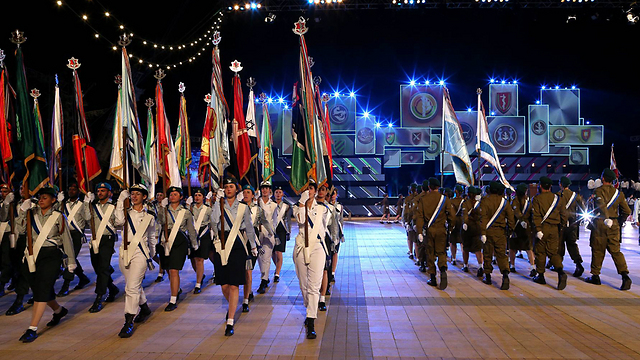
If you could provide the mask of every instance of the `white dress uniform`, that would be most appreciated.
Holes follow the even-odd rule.
[[[308,263],[306,263],[304,254],[305,244],[305,208],[296,205],[293,210],[295,218],[299,225],[299,232],[296,238],[295,248],[293,254],[293,259],[300,286],[301,291],[307,311],[306,317],[313,319],[317,318],[317,312],[324,267],[328,253],[324,243],[324,237],[328,230],[327,217],[329,210],[326,206],[318,204],[314,199],[310,209],[306,209],[306,214],[309,220],[308,226],[309,234],[309,252]]]
[[[264,217],[264,221],[258,235],[261,246],[261,250],[259,253],[259,260],[258,258],[261,274],[261,280],[269,280],[270,268],[272,257],[273,249],[276,244],[275,236],[274,232],[273,215],[276,208],[276,203],[270,199],[265,204],[263,201],[261,196],[258,200],[259,206],[262,210]]]

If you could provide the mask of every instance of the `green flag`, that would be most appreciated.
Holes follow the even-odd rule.
[[[275,174],[275,167],[272,150],[272,142],[270,122],[268,108],[267,104],[263,104],[263,120],[261,129],[262,133],[261,134],[259,158],[263,166],[262,171],[263,182],[268,180]],[[254,106],[251,101],[248,106]]]
[[[18,66],[17,69],[17,86],[16,90],[17,96],[16,133],[18,145],[22,153],[26,172],[22,181],[27,185],[31,195],[35,195],[41,187],[47,184],[49,180],[46,162],[46,157],[43,146],[40,142],[34,117],[29,105],[27,87],[27,83],[22,52],[19,46],[16,52]]]

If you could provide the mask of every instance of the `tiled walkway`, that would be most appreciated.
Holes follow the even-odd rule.
[[[40,325],[39,338],[29,345],[16,341],[29,324],[31,310],[12,317],[0,315],[0,359],[246,359],[258,359],[433,358],[463,358],[640,359],[640,251],[637,228],[625,227],[623,246],[634,284],[630,292],[619,292],[620,279],[609,257],[605,260],[601,286],[590,285],[570,276],[566,290],[559,292],[553,288],[558,281],[555,273],[547,274],[548,286],[535,285],[527,276],[528,269],[526,260],[518,259],[518,273],[511,276],[511,290],[499,291],[500,274],[494,269],[494,286],[483,285],[475,276],[475,260],[471,261],[471,273],[463,273],[458,266],[450,267],[448,288],[443,292],[426,285],[426,278],[406,256],[406,238],[401,225],[381,225],[376,222],[355,221],[346,223],[345,231],[347,242],[343,244],[336,276],[337,282],[328,301],[328,311],[320,314],[316,327],[319,338],[307,341],[302,324],[305,314],[291,257],[292,241],[288,247],[280,283],[272,284],[266,295],[258,295],[249,314],[236,313],[236,334],[229,338],[223,336],[226,304],[219,288],[208,284],[198,296],[192,294],[196,276],[187,262],[182,273],[184,296],[175,312],[167,313],[162,311],[169,298],[168,280],[158,284],[153,283],[156,273],[149,273],[144,283],[153,314],[147,322],[138,326],[132,339],[119,339],[117,334],[123,322],[123,300],[121,295],[100,313],[91,314],[87,311],[94,298],[93,285],[59,300],[71,313],[57,328],[47,329],[45,325],[52,315],[49,309]],[[590,256],[587,233],[582,231],[580,245],[588,275]],[[86,246],[82,251],[80,260],[94,281]],[[118,270],[117,258],[114,254],[115,283],[123,290],[124,279]],[[10,293],[0,298],[2,314],[15,297]],[[568,254],[564,261],[568,271],[574,271]],[[257,268],[254,274],[254,291],[260,281]],[[210,280],[212,266],[207,262],[206,275]]]

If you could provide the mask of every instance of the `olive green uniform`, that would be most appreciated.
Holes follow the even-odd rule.
[[[484,274],[491,274],[493,269],[492,262],[492,258],[494,254],[501,273],[509,272],[509,261],[506,252],[507,240],[506,231],[506,227],[513,229],[515,225],[515,220],[512,208],[508,202],[504,197],[497,194],[489,194],[481,200],[480,207],[480,227],[481,235],[486,235],[486,241],[483,246]],[[504,207],[491,223],[490,222],[499,209],[503,199],[505,202]]]
[[[426,261],[427,257],[425,244],[423,241],[422,243],[418,241],[418,235],[422,230],[417,227],[417,214],[416,209],[419,203],[422,198],[427,192],[423,191],[415,196],[413,199],[411,215],[412,221],[413,226],[415,226],[415,240],[417,244],[417,249],[416,254],[419,261]]]
[[[512,200],[512,206],[516,222],[514,230],[515,236],[511,237],[509,243],[509,250],[516,250],[527,251],[533,249],[532,242],[531,209],[531,199],[525,195],[523,196],[518,196]],[[523,225],[523,221],[526,225],[526,229]]]
[[[438,268],[446,270],[447,264],[447,256],[446,252],[447,238],[446,222],[449,221],[450,223],[454,221],[455,213],[453,208],[449,199],[445,196],[434,190],[424,194],[417,203],[415,208],[416,230],[422,233],[424,228],[428,226],[430,219],[435,216],[424,237],[422,245],[426,252],[426,258],[429,275],[436,273],[435,261],[437,257]],[[438,208],[442,196],[444,199],[440,209]]]
[[[559,256],[563,259],[565,254],[565,247],[574,263],[580,265],[583,261],[577,243],[579,235],[579,222],[577,218],[577,210],[581,207],[582,201],[582,197],[576,193],[567,188],[562,190],[557,193],[561,200],[561,203],[565,210],[567,219],[566,226],[562,232],[559,240],[558,251]]]
[[[402,215],[402,221],[406,227],[408,240],[409,240],[415,243],[417,240],[416,233],[413,229],[413,223],[412,225],[413,217],[413,201],[417,194],[412,191],[404,200],[403,210]]]
[[[591,275],[600,275],[602,265],[605,255],[605,250],[609,252],[613,260],[619,274],[628,273],[628,270],[624,256],[620,250],[620,226],[618,222],[619,217],[627,218],[631,213],[631,211],[622,192],[618,192],[619,196],[612,202],[617,190],[610,184],[606,184],[594,190],[596,211],[599,211],[598,219],[594,219],[596,228],[595,234],[591,239],[592,258],[591,265]],[[605,218],[613,221],[611,228],[607,227],[604,223]]]
[[[467,224],[467,230],[462,232],[461,239],[462,237],[463,250],[471,253],[475,253],[482,250],[482,243],[480,239],[481,232],[480,229],[480,213],[479,201],[477,207],[475,199],[469,198],[464,201],[463,206],[461,210],[462,220],[464,224]]]
[[[543,233],[542,239],[535,239],[534,249],[536,270],[538,274],[544,274],[547,256],[555,269],[562,269],[562,260],[558,253],[559,228],[564,228],[563,224],[566,224],[566,218],[564,208],[559,197],[551,192],[544,192],[535,196],[532,201],[532,218],[536,233],[540,231]],[[545,220],[544,217],[552,206],[557,197],[557,201],[555,207]]]
[[[449,240],[451,244],[462,243],[462,235],[461,237],[463,218],[462,213],[463,213],[462,209],[464,204],[467,200],[461,196],[457,196],[450,200],[455,214],[454,220],[449,226],[450,236]]]

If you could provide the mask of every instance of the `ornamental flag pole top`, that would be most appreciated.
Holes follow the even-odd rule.
[[[11,36],[10,41],[15,44],[16,44],[19,48],[20,44],[24,43],[27,39],[24,35],[24,32],[20,31],[17,29],[11,33]]]
[[[319,86],[321,84],[322,80],[320,76],[315,76],[313,79],[314,84],[317,86]]]
[[[42,96],[41,95],[40,91],[36,88],[35,88],[31,90],[30,95],[31,96],[37,101],[38,97]]]
[[[232,70],[236,75],[244,68],[241,66],[241,62],[235,60],[231,63],[230,70]]]
[[[159,82],[166,76],[165,72],[161,69],[157,69],[154,75],[154,76],[158,81]]]
[[[263,104],[267,102],[267,97],[265,93],[264,92],[259,95],[259,101]]]
[[[73,70],[74,70],[78,69],[81,65],[79,62],[79,60],[73,57],[70,59],[68,59],[68,62],[67,67]]]
[[[292,30],[296,35],[303,36],[306,32],[307,34],[308,29],[306,26],[306,21],[303,17],[299,17],[299,19],[295,24],[294,22],[294,27]]]
[[[204,101],[208,104],[210,104],[212,100],[212,98],[211,94],[206,94],[204,98]]]
[[[151,98],[149,98],[145,101],[145,105],[149,108],[153,107],[154,105],[155,104],[153,99]]]
[[[256,86],[256,83],[255,78],[251,77],[249,77],[249,79],[247,81],[247,86],[252,90],[254,89],[252,88]]]
[[[214,32],[212,36],[212,41],[213,45],[217,47],[219,44],[221,40],[221,33],[218,31],[214,31]]]
[[[327,93],[323,93],[322,96],[321,101],[327,103],[330,99],[331,98],[329,94]]]
[[[5,52],[4,54],[4,50],[0,49],[0,68],[3,68],[4,67],[4,63],[3,62],[6,57]]]
[[[308,57],[309,67],[311,68],[315,65],[315,61],[314,61],[313,57]]]
[[[116,75],[114,81],[119,87],[122,83],[122,79],[121,75]]]
[[[181,94],[183,94],[186,89],[186,88],[183,82],[180,82],[179,85],[179,89],[178,89]]]
[[[118,44],[123,47],[125,47],[129,45],[132,41],[130,37],[126,34],[124,34],[119,36]]]
[[[482,89],[480,88],[477,89],[477,93],[478,95],[482,94]]]

